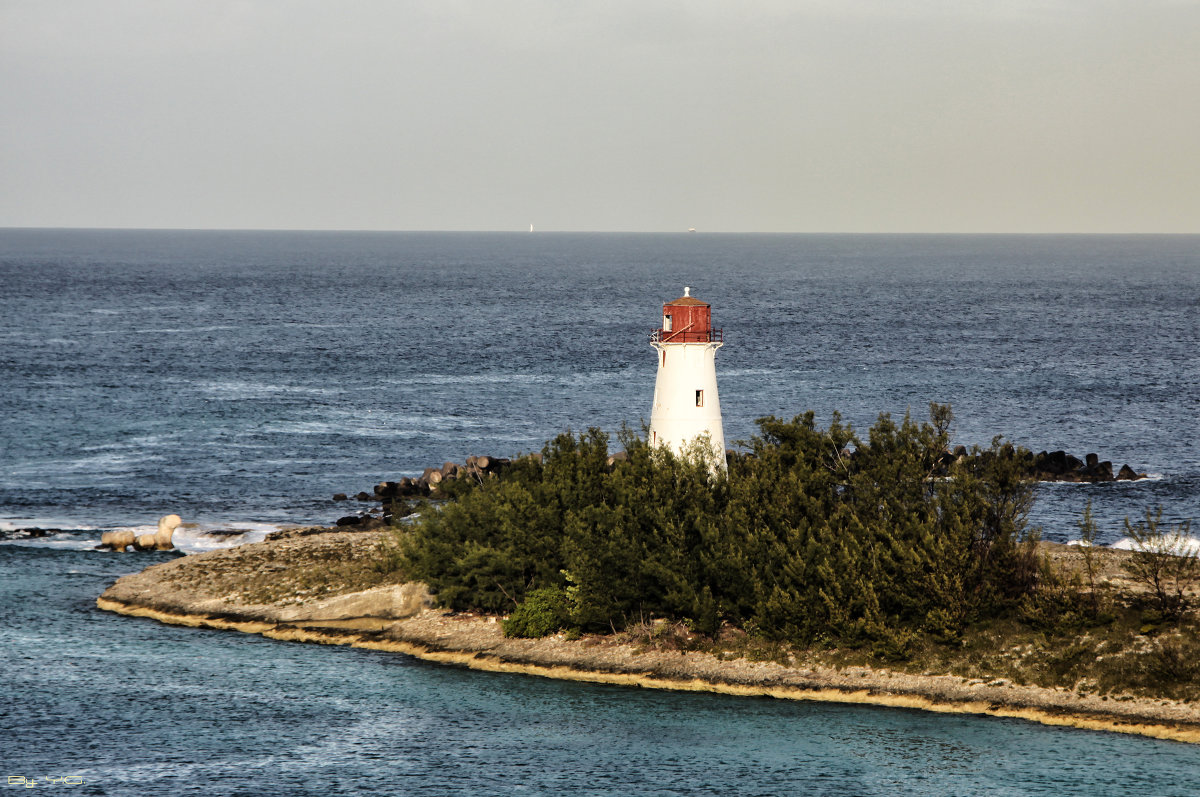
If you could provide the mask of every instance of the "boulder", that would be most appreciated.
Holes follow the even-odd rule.
[[[1116,477],[1117,480],[1136,480],[1146,478],[1146,474],[1134,471],[1128,464],[1124,464],[1121,468]]]
[[[103,533],[101,539],[101,547],[105,547],[120,552],[125,552],[128,547],[134,545],[136,536],[134,532],[129,530],[116,530]]]
[[[344,493],[335,493],[332,498],[332,500],[337,501],[344,501],[348,500],[348,496]]]
[[[135,537],[133,544],[134,550],[143,551],[154,550],[156,546],[156,534],[143,534]]]
[[[169,514],[159,519],[157,531],[154,536],[154,549],[159,550],[170,550],[174,548],[173,541],[173,533],[176,528],[182,524],[182,520],[180,516],[176,514]]]
[[[1052,452],[1040,452],[1035,458],[1035,467],[1041,472],[1053,475],[1061,475],[1069,470],[1067,459],[1068,456],[1065,451],[1059,450]]]
[[[1090,479],[1087,473],[1078,473],[1086,465],[1080,459],[1061,450],[1051,452],[1040,451],[1033,459],[1033,472],[1039,479],[1053,481],[1077,481]]]

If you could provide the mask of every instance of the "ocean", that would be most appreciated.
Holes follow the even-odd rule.
[[[978,236],[94,231],[0,229],[0,565],[4,612],[0,666],[11,687],[0,701],[0,757],[12,777],[78,776],[86,783],[56,788],[91,794],[551,793],[940,794],[1187,794],[1200,778],[1200,751],[1187,746],[1001,720],[638,691],[468,672],[370,652],[286,644],[235,634],[179,629],[98,612],[93,600],[115,577],[176,553],[119,556],[91,550],[105,529],[151,527],[163,513],[183,515],[182,548],[191,552],[253,539],[283,525],[328,523],[361,507],[330,498],[474,454],[505,456],[536,450],[562,430],[638,428],[649,415],[656,361],[647,340],[664,302],[690,292],[709,303],[726,342],[716,359],[727,443],[750,438],[758,417],[814,411],[822,425],[837,411],[863,435],[881,412],[924,418],[930,401],[953,405],[955,443],[986,445],[996,434],[1032,449],[1090,453],[1150,475],[1139,482],[1041,485],[1031,520],[1048,540],[1070,541],[1084,506],[1091,501],[1104,543],[1121,544],[1125,521],[1158,506],[1171,524],[1200,517],[1200,236]],[[58,530],[30,538],[30,526]]]

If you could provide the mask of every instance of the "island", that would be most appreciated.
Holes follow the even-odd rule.
[[[835,420],[828,430],[817,429],[810,415],[760,421],[762,436],[718,474],[705,459],[703,443],[692,456],[676,456],[623,431],[621,456],[611,455],[600,431],[560,435],[538,454],[515,458],[497,475],[474,472],[438,485],[441,502],[412,508],[393,497],[389,518],[277,532],[262,542],[173,559],[121,578],[98,598],[99,609],[176,624],[257,633],[273,639],[364,647],[483,670],[642,687],[878,705],[995,716],[1200,743],[1200,652],[1195,633],[1196,556],[1160,543],[1177,543],[1188,527],[1167,528],[1152,514],[1130,531],[1147,543],[1137,551],[1114,550],[1094,544],[1095,527],[1086,511],[1078,526],[1084,545],[1047,544],[1023,523],[1032,495],[1024,451],[1001,442],[946,460],[948,412],[934,405],[927,425],[881,417],[865,442]]]

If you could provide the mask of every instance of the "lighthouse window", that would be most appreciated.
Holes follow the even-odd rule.
[[[704,390],[695,390],[695,403],[697,407],[704,407]]]
[[[663,323],[663,330],[668,332],[672,331],[672,316],[669,314],[664,314]]]
[[[665,348],[662,352],[662,367],[665,367],[666,361],[666,353]]]

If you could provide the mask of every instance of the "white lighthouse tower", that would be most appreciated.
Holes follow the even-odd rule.
[[[712,328],[710,305],[690,296],[690,288],[685,287],[684,296],[663,305],[662,327],[651,334],[651,345],[658,351],[658,367],[649,432],[651,444],[670,446],[677,454],[702,434],[707,434],[711,443],[714,468],[724,470],[726,466],[723,427],[715,368],[715,353],[723,344],[722,330]]]

